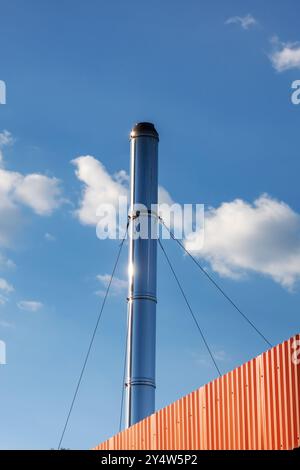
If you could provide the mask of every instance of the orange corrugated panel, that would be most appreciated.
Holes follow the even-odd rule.
[[[285,450],[300,447],[300,335],[296,335],[287,341],[271,349],[243,365],[186,396],[96,447],[96,450],[199,450],[213,449],[218,450],[226,449],[239,450],[247,449],[251,450],[262,449]]]

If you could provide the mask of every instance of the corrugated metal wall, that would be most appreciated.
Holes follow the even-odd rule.
[[[300,446],[300,335],[296,335],[287,341],[269,350],[247,363],[184,397],[96,447],[96,450],[171,450],[274,449],[292,449]]]

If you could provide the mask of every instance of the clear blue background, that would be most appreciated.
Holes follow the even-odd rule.
[[[0,78],[7,83],[7,106],[0,106],[0,129],[9,129],[18,140],[6,154],[7,167],[24,173],[39,172],[55,175],[63,181],[65,194],[75,205],[80,195],[80,187],[69,161],[77,156],[89,154],[101,159],[110,173],[129,167],[128,134],[132,125],[139,120],[152,120],[160,133],[160,181],[178,202],[200,202],[214,206],[238,197],[251,202],[263,192],[284,201],[299,213],[299,136],[300,108],[292,105],[290,99],[292,81],[300,78],[300,70],[277,74],[269,62],[270,38],[275,34],[285,41],[300,40],[299,23],[300,7],[297,1],[245,1],[113,0],[109,2],[92,0],[32,1],[0,0]],[[14,322],[15,328],[0,328],[0,337],[7,342],[7,365],[0,368],[0,448],[51,448],[57,446],[67,411],[99,307],[100,299],[95,296],[97,274],[111,271],[117,248],[116,242],[97,240],[94,229],[80,225],[70,212],[75,206],[65,206],[49,218],[35,217],[28,211],[25,228],[20,229],[18,246],[9,254],[17,264],[16,270],[5,276],[15,285],[17,298],[39,298],[46,308],[35,314],[18,310],[13,301],[1,309],[1,317]],[[110,297],[63,444],[67,448],[90,448],[118,431],[125,334],[126,302],[124,297]],[[158,275],[157,390],[157,408],[164,406],[217,376],[164,261],[160,258]],[[265,350],[264,343],[176,248],[169,241],[166,246],[178,270],[212,348],[227,352],[220,366],[224,373]],[[271,280],[254,274],[246,281],[221,280],[222,284],[275,345],[299,331],[299,290],[293,295]],[[259,26],[248,31],[224,24],[227,18],[249,12],[259,20]],[[118,277],[126,276],[126,253],[124,249]],[[43,238],[45,232],[53,233],[58,240],[48,244]]]

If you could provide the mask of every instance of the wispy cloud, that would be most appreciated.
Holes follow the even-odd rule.
[[[203,354],[198,352],[199,351],[190,351],[190,354],[192,358],[196,365],[200,366],[209,367],[214,367],[211,357],[207,354]],[[217,363],[222,363],[230,361],[230,356],[223,350],[215,350],[217,351],[212,351],[213,356]]]
[[[8,301],[9,300],[8,297],[13,291],[14,293],[14,288],[6,279],[2,278],[0,278],[0,304],[1,306],[5,305]]]
[[[8,146],[13,144],[14,140],[12,135],[9,131],[5,130],[4,129],[1,133],[0,131],[0,165],[4,164],[3,163],[3,153],[2,151],[5,146]]]
[[[218,350],[213,353],[214,357],[217,361],[224,362],[228,361],[230,358],[226,352],[227,351],[222,350]]]
[[[0,320],[0,327],[5,328],[10,328],[14,327],[14,324],[5,320]]]
[[[14,291],[14,288],[9,282],[2,278],[0,278],[0,290],[1,290],[6,293],[10,293]]]
[[[5,305],[8,301],[8,298],[5,296],[1,294],[0,295],[0,306],[1,306]]]
[[[14,139],[12,135],[9,131],[5,130],[4,129],[1,133],[0,131],[0,147],[7,146],[7,145],[11,145],[14,141]]]
[[[121,279],[117,277],[114,277],[112,282],[111,285],[111,295],[118,295],[122,294],[126,291],[128,284],[126,280]],[[101,296],[105,295],[105,289],[108,285],[110,281],[111,275],[107,274],[103,274],[103,275],[100,274],[96,276],[97,281],[99,281],[103,288],[100,288],[102,289],[95,291],[97,295]]]
[[[47,232],[48,233],[45,233],[44,237],[46,241],[52,242],[56,241],[56,237],[53,235]]]
[[[240,199],[221,204],[218,208],[211,208],[206,212],[205,223],[205,237],[203,246],[202,232],[200,238],[195,233],[186,243],[186,247],[196,255],[209,263],[211,268],[222,276],[239,279],[251,272],[259,273],[268,276],[286,288],[292,290],[300,277],[300,214],[292,210],[286,203],[276,200],[265,194],[256,199],[252,204]]]
[[[291,42],[280,42],[278,38],[276,37],[272,39],[272,43],[274,48],[273,52],[269,56],[272,64],[275,70],[279,72],[283,72],[292,69],[300,69],[300,42],[289,43]]]
[[[15,263],[10,259],[5,256],[1,253],[0,254],[0,268],[11,269],[16,267]]]
[[[257,26],[258,22],[254,17],[253,15],[249,14],[248,14],[244,16],[235,16],[231,17],[226,20],[225,24],[229,25],[230,24],[235,24],[241,26],[241,28],[245,30],[249,30],[252,27]]]
[[[17,303],[18,308],[22,310],[34,312],[36,312],[42,309],[43,307],[43,303],[39,301],[31,300],[22,300]]]

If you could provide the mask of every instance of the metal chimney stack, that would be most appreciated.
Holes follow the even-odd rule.
[[[126,416],[125,423],[127,428],[155,412],[155,361],[156,339],[156,302],[157,240],[151,237],[151,227],[155,229],[157,222],[156,213],[151,213],[151,204],[157,204],[158,194],[158,146],[159,136],[153,124],[144,122],[134,126],[131,132],[131,186],[129,242],[129,282],[128,305],[127,367],[126,394]],[[134,226],[143,218],[148,218],[148,237],[133,239]],[[138,209],[141,204],[146,207],[143,211]]]

